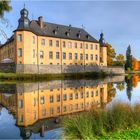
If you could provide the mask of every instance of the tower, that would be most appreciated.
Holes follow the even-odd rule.
[[[18,21],[19,22],[18,27],[18,28],[22,29],[27,28],[29,28],[30,19],[29,21],[28,16],[28,11],[29,10],[25,9],[25,5],[24,7],[20,12],[21,17],[20,18]]]
[[[99,41],[100,47],[100,65],[103,66],[107,66],[107,48],[105,44],[104,34],[101,32]]]

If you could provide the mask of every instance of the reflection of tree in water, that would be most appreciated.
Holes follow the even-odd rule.
[[[128,97],[128,98],[131,102],[132,93],[131,93],[133,89],[132,87],[133,87],[132,81],[132,77],[125,77],[126,87],[126,93]]]
[[[107,101],[108,103],[111,102],[113,97],[115,97],[116,91],[116,90],[113,85],[113,83],[108,83],[108,92]]]
[[[124,90],[125,86],[125,83],[123,82],[119,82],[118,84],[117,82],[116,88],[120,91]]]

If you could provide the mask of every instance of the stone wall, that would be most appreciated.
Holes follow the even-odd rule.
[[[13,63],[9,64],[0,64],[0,71],[9,72],[24,73],[33,74],[37,73],[44,74],[59,73],[57,74],[64,73],[72,73],[89,72],[98,72],[103,71],[109,74],[124,74],[125,72],[123,68],[121,67],[107,67],[91,65],[62,65],[64,66],[58,65],[32,65],[34,64],[30,65],[26,65],[20,64],[16,65]]]
[[[63,65],[64,66],[58,65],[17,65],[16,68],[16,72],[19,73],[38,73],[43,74],[48,73],[46,74],[57,73],[72,73],[89,72],[98,72],[103,71],[109,74],[124,74],[125,72],[123,68],[121,67],[107,67],[91,65]]]
[[[7,72],[15,72],[15,64],[13,63],[0,63],[0,71]]]

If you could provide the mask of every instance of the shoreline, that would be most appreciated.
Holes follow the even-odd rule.
[[[108,76],[112,76],[123,75],[125,74],[108,74],[104,72],[100,71],[102,72],[92,72],[76,73],[69,73],[53,74],[22,74],[10,73],[0,72],[0,80],[4,81],[8,80],[9,81],[43,81],[54,80],[58,80],[62,79],[60,80],[71,79],[97,79],[101,78],[100,79],[104,78]]]

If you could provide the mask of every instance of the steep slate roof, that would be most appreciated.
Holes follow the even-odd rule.
[[[24,27],[19,27],[14,31],[21,30],[25,30],[30,31],[38,35],[43,36],[47,36],[51,37],[60,38],[76,40],[91,42],[98,43],[98,41],[87,32],[83,29],[82,28],[78,28],[70,26],[61,25],[47,22],[43,22],[43,28],[40,27],[38,23],[38,21],[34,20],[33,19],[30,23],[29,27],[25,28],[26,27],[22,28]],[[66,34],[69,33],[69,36]],[[80,33],[80,37],[78,36]]]
[[[11,42],[14,41],[14,35],[12,35],[5,43],[0,45],[0,49],[1,48]]]

